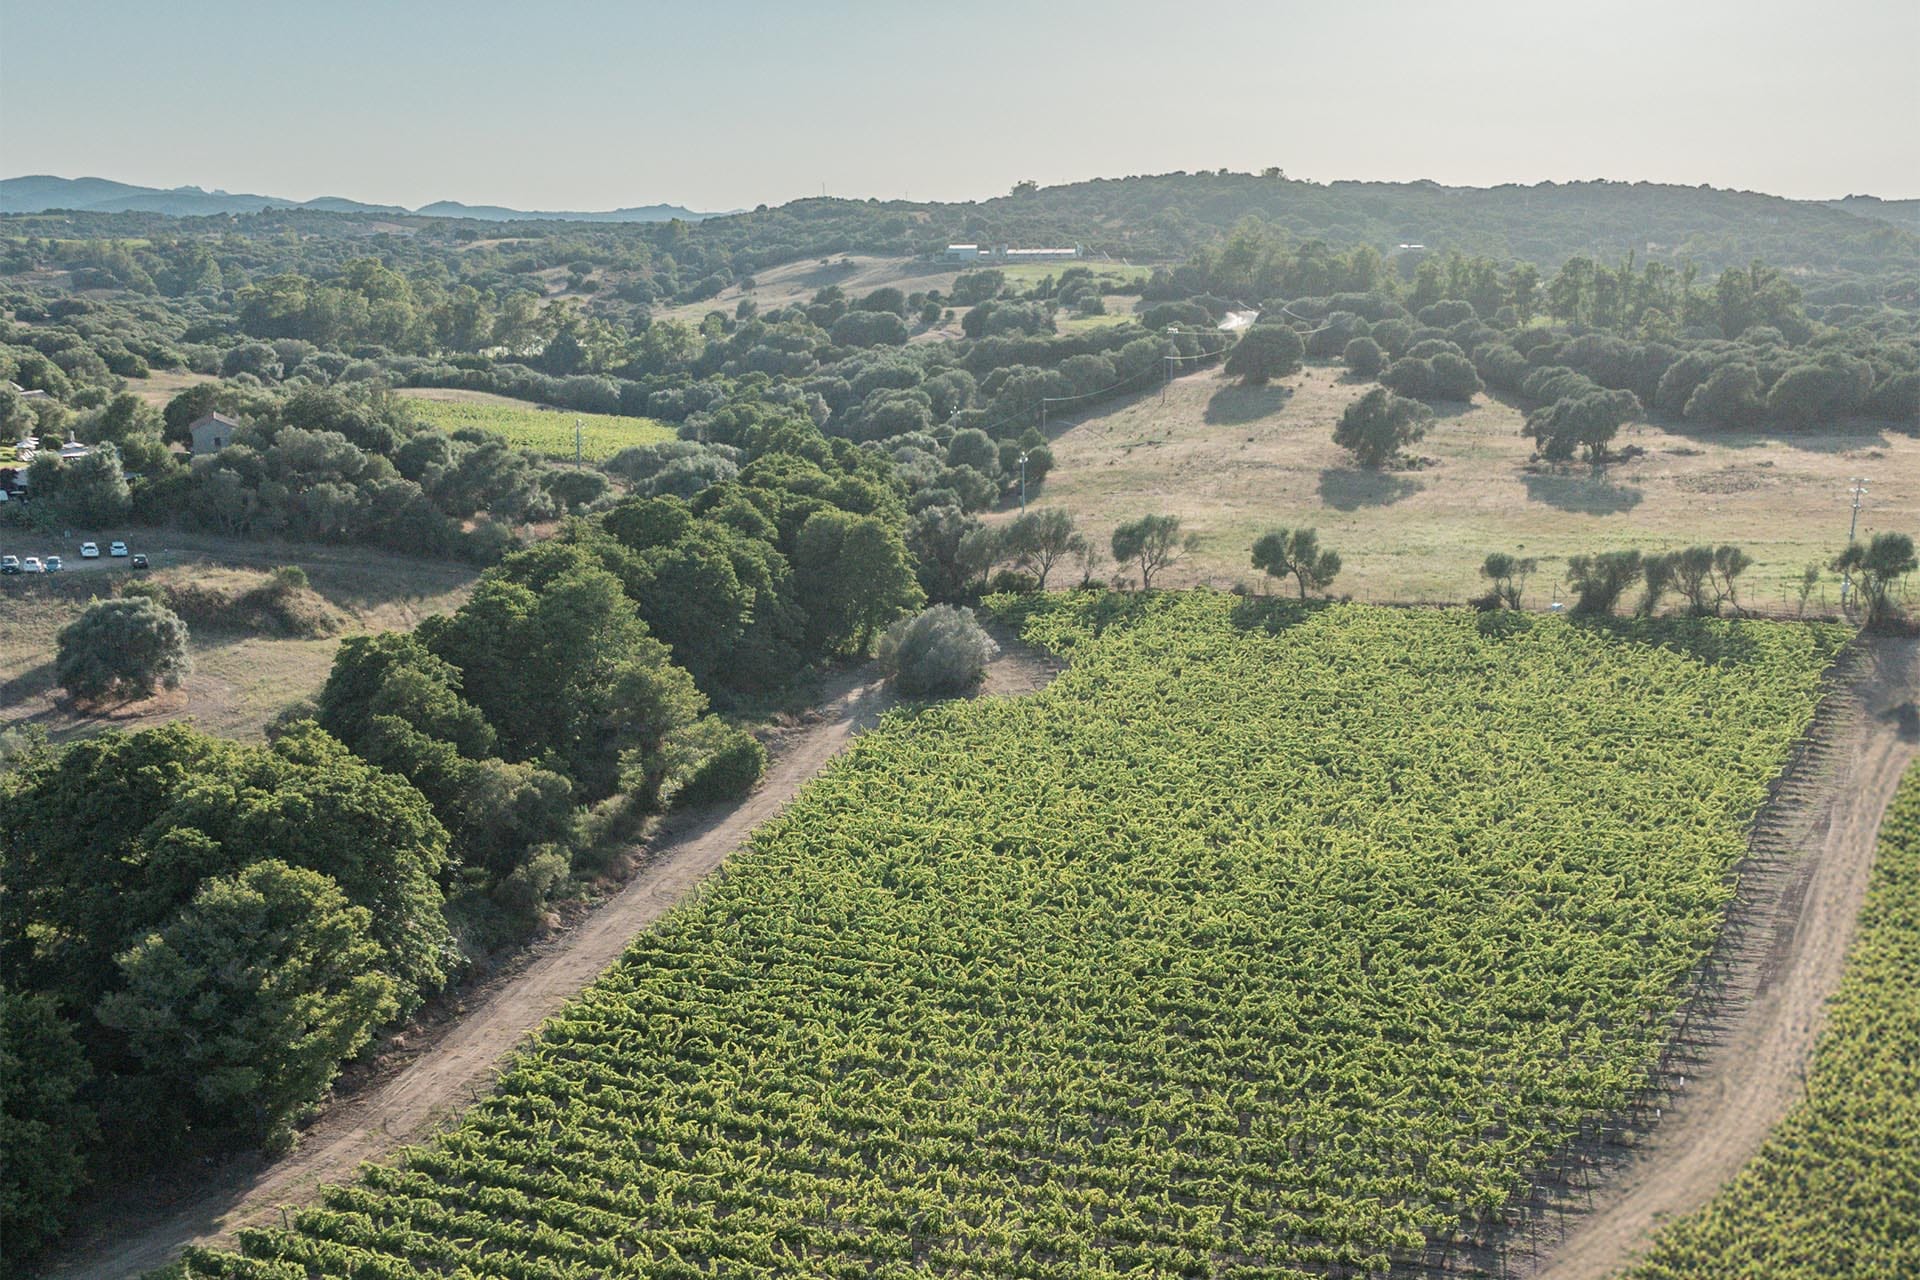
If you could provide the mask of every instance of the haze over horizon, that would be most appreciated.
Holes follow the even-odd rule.
[[[1364,2],[1332,14],[1293,4],[1220,6],[1203,25],[1135,0],[1025,7],[994,0],[961,8],[845,3],[833,17],[754,0],[718,12],[642,3],[617,10],[566,0],[541,10],[546,39],[529,39],[522,10],[491,0],[454,7],[436,0],[393,13],[366,0],[341,0],[322,21],[294,4],[188,0],[163,11],[76,0],[56,9],[7,0],[0,15],[0,161],[6,176],[42,173],[305,199],[328,195],[414,208],[440,200],[546,210],[600,210],[662,202],[715,211],[816,195],[958,201],[991,197],[1030,177],[1046,185],[1127,174],[1276,165],[1311,180],[1433,181],[1464,186],[1602,179],[1732,187],[1797,198],[1920,197],[1920,84],[1910,65],[1920,42],[1920,5],[1871,0],[1657,3],[1609,0],[1569,17],[1504,0],[1446,7]],[[35,51],[70,46],[73,31],[86,31],[85,58],[44,58]]]

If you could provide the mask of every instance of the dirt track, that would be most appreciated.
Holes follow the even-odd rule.
[[[1541,1263],[1527,1274],[1546,1280],[1598,1280],[1629,1264],[1663,1222],[1697,1209],[1737,1173],[1803,1093],[1805,1067],[1841,972],[1868,882],[1881,818],[1906,767],[1920,752],[1914,700],[1920,697],[1920,641],[1882,639],[1863,652],[1863,668],[1821,745],[1822,764],[1802,798],[1785,789],[1757,831],[1756,888],[1741,890],[1741,939],[1729,966],[1728,1013],[1698,1064],[1630,1163],[1595,1189],[1592,1210],[1572,1219],[1567,1237],[1542,1249]]]
[[[79,1245],[46,1274],[61,1277],[125,1277],[165,1264],[187,1244],[229,1243],[235,1229],[278,1221],[280,1206],[306,1202],[321,1183],[346,1181],[359,1165],[434,1133],[489,1088],[506,1056],[545,1020],[618,958],[631,938],[684,898],[765,820],[778,812],[860,732],[875,724],[894,699],[869,668],[836,679],[827,686],[816,719],[784,737],[761,786],[742,803],[672,832],[650,850],[647,863],[630,883],[455,1025],[430,1050],[377,1086],[335,1105],[304,1136],[297,1151],[252,1173],[230,1177],[167,1217],[115,1239]],[[1008,696],[1044,686],[1059,665],[997,631],[1004,651],[990,666],[983,693]]]

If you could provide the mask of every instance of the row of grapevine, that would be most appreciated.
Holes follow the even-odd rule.
[[[890,717],[558,1017],[455,1132],[297,1213],[290,1227],[246,1235],[241,1255],[195,1255],[192,1274],[240,1276],[641,1276],[1326,1277],[1454,1267],[1484,1256],[1555,1151],[1643,1089],[1669,1033],[1683,982],[1712,945],[1748,821],[1813,708],[1838,630],[1721,620],[1585,628],[1560,619],[1365,608],[1279,609],[1204,593],[1150,598],[1077,595],[1022,607],[1028,633],[1072,655],[1069,671],[1034,698],[951,703]]]
[[[1704,1280],[1708,1277],[1748,1276],[1779,1280],[1889,1280],[1920,1275],[1920,764],[1911,767],[1884,820],[1871,885],[1843,978],[1809,1072],[1806,1099],[1785,1120],[1739,1177],[1704,1209],[1667,1227],[1630,1275],[1632,1280]]]

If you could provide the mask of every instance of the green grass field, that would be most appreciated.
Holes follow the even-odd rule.
[[[618,415],[587,414],[543,409],[524,403],[493,396],[445,392],[432,395],[409,394],[422,418],[443,430],[476,429],[501,437],[511,445],[554,457],[572,459],[575,451],[575,422],[581,425],[581,455],[588,461],[604,460],[624,448],[674,439],[674,428],[653,419]],[[459,399],[441,397],[461,394]]]
[[[248,1256],[195,1254],[185,1274],[238,1280],[373,1276],[970,1277],[1276,1280],[1438,1272],[1433,1253],[1463,1264],[1525,1215],[1531,1173],[1635,1096],[1720,925],[1745,826],[1809,715],[1841,628],[1711,620],[1587,625],[1535,615],[1298,606],[1215,594],[1079,594],[996,603],[1072,666],[1033,697],[955,701],[889,716],[539,1033],[459,1127],[239,1242]]]

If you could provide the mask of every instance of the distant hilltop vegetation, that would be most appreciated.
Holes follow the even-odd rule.
[[[1553,266],[1579,255],[1601,261],[1688,262],[1712,272],[1759,259],[1791,271],[1920,275],[1920,202],[1853,194],[1832,200],[1790,199],[1756,192],[1641,182],[1595,181],[1473,188],[1416,182],[1303,181],[1273,170],[1263,173],[1179,172],[1041,186],[1023,181],[1008,194],[948,203],[809,197],[749,211],[701,212],[666,204],[598,212],[542,212],[441,201],[412,210],[329,196],[301,202],[188,187],[162,191],[94,178],[24,177],[0,180],[0,216],[63,218],[42,234],[107,238],[157,233],[160,218],[334,218],[364,222],[438,218],[487,226],[564,222],[630,227],[645,238],[672,220],[701,224],[701,243],[748,268],[848,252],[939,258],[967,245],[1080,246],[1079,255],[1138,263],[1179,261],[1246,221],[1267,223],[1300,244],[1370,245],[1383,253],[1435,248]]]
[[[187,217],[231,213],[253,213],[272,208],[298,208],[340,213],[408,215],[500,221],[545,220],[604,222],[662,222],[677,218],[692,221],[721,215],[662,204],[595,212],[569,211],[526,211],[497,206],[470,206],[454,201],[439,201],[414,210],[329,196],[303,201],[190,186],[168,189],[140,186],[92,177],[71,179],[48,175],[34,175],[0,180],[0,213],[34,213],[63,210],[103,213],[135,212]]]

